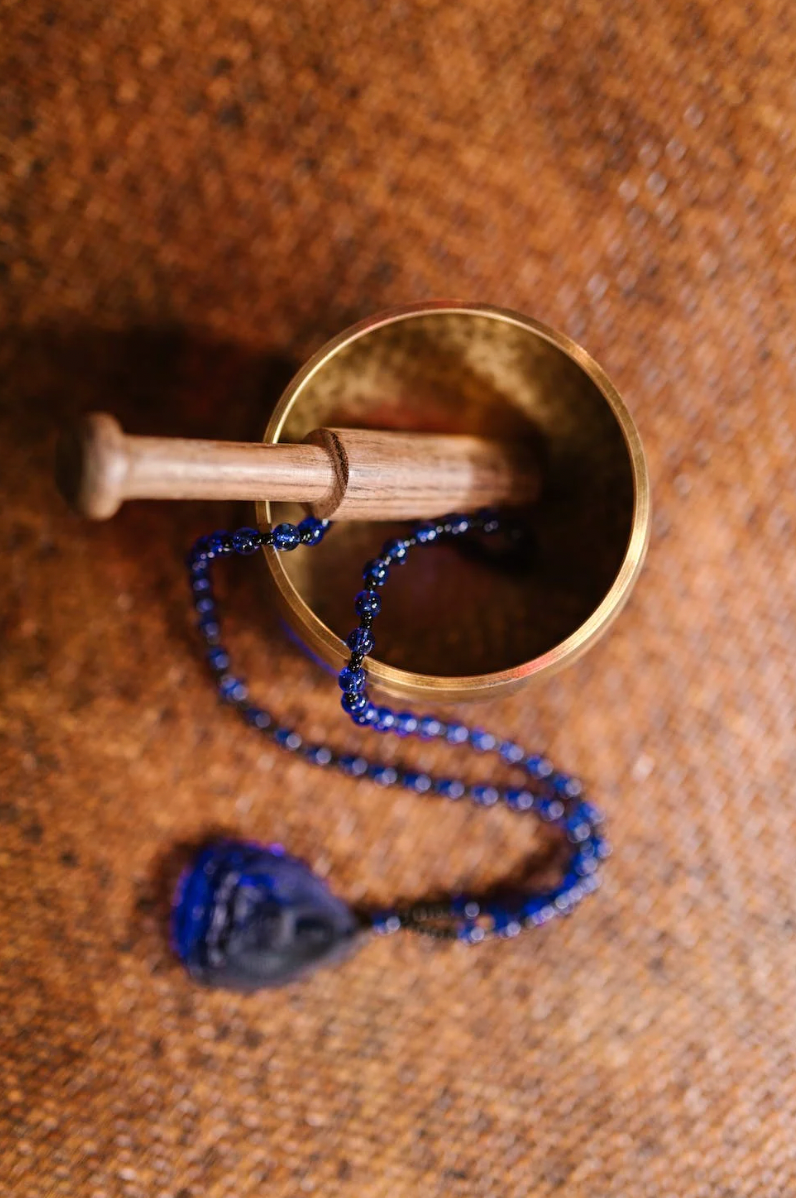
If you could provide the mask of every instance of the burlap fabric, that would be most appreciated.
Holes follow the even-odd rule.
[[[242,1198],[249,1195],[697,1198],[781,1198],[796,1193],[796,972],[794,558],[795,11],[789,3],[422,3],[25,0],[3,5],[0,68],[2,339],[2,666],[0,1186],[16,1198]],[[246,999],[194,989],[173,963],[163,933],[163,881],[176,847],[216,827],[288,843],[352,899],[412,895],[495,878],[534,842],[517,819],[385,793],[313,770],[268,748],[217,707],[194,647],[180,560],[192,536],[245,515],[222,505],[130,505],[111,524],[88,526],[64,511],[50,479],[54,424],[84,408],[110,408],[135,431],[254,436],[293,365],[356,317],[398,303],[445,294],[526,310],[584,342],[625,393],[648,448],[656,511],[648,569],[613,635],[557,681],[471,715],[537,745],[584,776],[609,813],[615,851],[604,890],[567,922],[483,949],[435,946],[408,936],[374,943],[346,964],[287,991]],[[230,571],[231,633],[263,700],[314,736],[364,747],[368,741],[339,721],[336,687],[285,638],[250,568]]]

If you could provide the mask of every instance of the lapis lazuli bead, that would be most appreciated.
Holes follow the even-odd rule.
[[[387,765],[383,765],[379,764],[374,766],[369,772],[372,779],[378,784],[385,787],[394,785],[398,780],[398,774],[394,767]]]
[[[526,811],[531,809],[534,804],[534,796],[530,791],[520,788],[510,788],[506,790],[505,795],[507,805],[510,809],[518,811]]]
[[[352,718],[355,723],[362,726],[372,726],[378,721],[378,712],[376,707],[372,703],[368,701],[365,707],[352,714]]]
[[[211,534],[208,538],[208,555],[214,557],[227,555],[233,553],[233,541],[232,537],[229,533],[222,531]]]
[[[510,741],[501,742],[500,749],[500,754],[503,759],[510,764],[518,764],[523,760],[525,753],[523,749],[520,745]]]
[[[418,725],[418,719],[412,712],[404,711],[395,714],[395,730],[398,735],[403,736],[413,735],[417,731]]]
[[[218,684],[219,693],[224,700],[231,703],[237,703],[242,701],[247,697],[248,689],[242,680],[232,675],[223,675]]]
[[[217,640],[220,635],[220,625],[214,614],[210,613],[203,614],[198,622],[198,629],[208,642],[212,643]]]
[[[442,778],[435,781],[435,790],[440,796],[451,799],[460,799],[465,793],[465,785],[458,779]]]
[[[531,776],[540,779],[545,779],[550,777],[553,772],[553,767],[551,762],[545,757],[538,755],[531,755],[526,760],[524,764],[526,769]]]
[[[210,666],[214,671],[222,672],[226,671],[230,664],[230,659],[226,650],[219,645],[210,649],[207,654],[207,659]]]
[[[389,576],[389,563],[380,559],[376,559],[367,563],[363,571],[363,580],[367,587],[371,588],[384,585]]]
[[[474,801],[481,806],[493,806],[499,801],[500,795],[498,789],[493,786],[487,785],[476,785],[471,788],[471,793]]]
[[[323,539],[328,527],[328,521],[321,520],[314,517],[306,517],[297,526],[301,544],[308,546],[312,546],[316,545]]]
[[[396,720],[395,714],[390,708],[384,707],[377,707],[377,719],[374,723],[373,728],[379,732],[387,732],[394,729]]]
[[[467,742],[469,738],[469,730],[465,725],[453,723],[448,725],[446,733],[446,738],[449,743],[455,745],[463,744]]]
[[[353,777],[360,777],[367,773],[368,763],[366,759],[357,755],[350,754],[339,757],[339,763],[340,767],[343,772]]]
[[[437,539],[438,533],[438,529],[436,525],[430,522],[418,525],[414,534],[418,544],[427,544]]]
[[[293,752],[295,752],[301,748],[303,742],[301,736],[291,728],[281,727],[275,730],[273,734],[274,741],[281,747]]]
[[[333,753],[327,746],[319,745],[306,746],[305,753],[306,759],[311,763],[320,766],[328,766],[333,760]]]
[[[272,532],[273,542],[274,546],[280,551],[290,551],[295,549],[300,543],[300,534],[296,526],[286,523],[275,526]]]
[[[194,544],[188,556],[187,563],[192,570],[206,570],[209,563],[208,560],[212,552],[211,545],[211,538],[208,536],[201,536]]]
[[[379,595],[375,592],[371,590],[363,590],[357,596],[355,602],[355,609],[359,615],[369,615],[374,616],[378,615],[381,609],[381,600]]]
[[[365,688],[366,678],[365,672],[361,668],[357,669],[352,669],[349,667],[344,667],[340,672],[338,678],[338,682],[341,689],[346,692],[360,692]]]
[[[360,628],[356,628],[348,635],[346,643],[352,652],[359,653],[366,655],[370,653],[374,646],[374,638],[370,629]]]
[[[248,528],[242,528],[234,533],[232,539],[233,548],[236,553],[243,555],[249,555],[255,552],[260,548],[262,541],[261,535],[256,529]]]
[[[360,692],[347,692],[342,695],[341,704],[343,710],[352,715],[362,711],[368,706],[369,701],[366,695]]]
[[[551,779],[554,790],[563,797],[568,798],[576,798],[582,793],[582,785],[579,780],[566,774],[559,773],[553,775]]]
[[[382,556],[392,564],[404,564],[408,555],[408,547],[405,540],[395,538],[385,543],[382,550]]]
[[[469,530],[470,526],[470,521],[467,516],[456,514],[452,514],[446,522],[449,532],[454,536],[463,534]]]
[[[249,706],[243,713],[247,723],[261,731],[267,730],[272,724],[273,720],[270,714],[261,708],[254,706]]]
[[[172,931],[176,952],[194,979],[210,986],[245,992],[280,985],[302,976],[320,964],[338,960],[353,946],[360,924],[348,906],[330,892],[324,882],[302,862],[276,847],[226,840],[205,847],[179,881],[172,913]]]

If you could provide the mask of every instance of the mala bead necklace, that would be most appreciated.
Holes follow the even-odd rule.
[[[332,527],[328,520],[308,517],[296,525],[284,523],[265,533],[251,528],[199,538],[186,562],[199,630],[207,645],[207,660],[221,698],[257,733],[315,766],[366,779],[379,786],[452,801],[470,800],[480,807],[505,806],[519,814],[532,814],[557,830],[568,851],[559,882],[546,890],[499,899],[466,894],[445,900],[423,900],[385,910],[354,910],[330,891],[323,880],[281,846],[226,839],[205,845],[178,883],[171,919],[175,950],[193,978],[207,985],[245,991],[285,984],[319,965],[338,960],[369,935],[388,935],[404,930],[472,946],[494,938],[509,938],[570,912],[600,885],[599,866],[610,850],[601,832],[602,814],[584,797],[580,781],[555,769],[547,758],[482,729],[377,705],[369,697],[364,660],[375,648],[374,625],[382,607],[381,591],[392,569],[405,564],[412,549],[476,533],[493,536],[502,525],[495,513],[483,510],[473,515],[451,515],[439,520],[414,524],[405,536],[387,541],[363,572],[365,588],[354,598],[358,623],[346,640],[352,656],[339,674],[343,710],[355,724],[381,734],[444,741],[458,750],[498,759],[517,774],[518,784],[504,785],[489,780],[476,784],[371,760],[357,754],[340,754],[325,744],[311,744],[251,700],[246,683],[231,670],[230,657],[221,642],[221,629],[212,583],[213,562],[233,554],[251,555],[266,544],[281,553],[318,545]]]

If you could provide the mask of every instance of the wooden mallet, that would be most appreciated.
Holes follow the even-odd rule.
[[[60,438],[57,471],[61,491],[76,510],[91,519],[107,519],[128,499],[229,499],[290,501],[302,504],[316,517],[340,520],[383,520],[437,517],[453,511],[467,511],[486,506],[523,506],[536,500],[541,486],[537,459],[528,445],[485,439],[473,435],[318,428],[298,444],[240,443],[126,435],[112,415],[97,413],[88,415]]]

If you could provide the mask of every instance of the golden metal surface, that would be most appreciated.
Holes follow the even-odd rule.
[[[524,316],[488,306],[441,303],[410,306],[368,319],[334,338],[305,365],[284,393],[265,430],[265,442],[299,441],[314,427],[327,426],[480,433],[495,437],[540,436],[544,447],[545,490],[531,517],[537,552],[527,572],[515,576],[462,557],[452,545],[416,551],[406,569],[393,569],[377,626],[379,657],[367,659],[371,684],[395,697],[456,702],[502,695],[555,672],[584,653],[616,618],[640,573],[650,530],[650,494],[648,474],[639,434],[618,393],[597,363],[572,340]],[[264,550],[286,618],[311,651],[337,670],[349,656],[342,638],[354,626],[353,597],[361,585],[361,567],[391,532],[389,525],[340,524],[329,539],[311,553],[281,554]],[[261,526],[300,515],[298,509],[260,502],[256,511]]]

